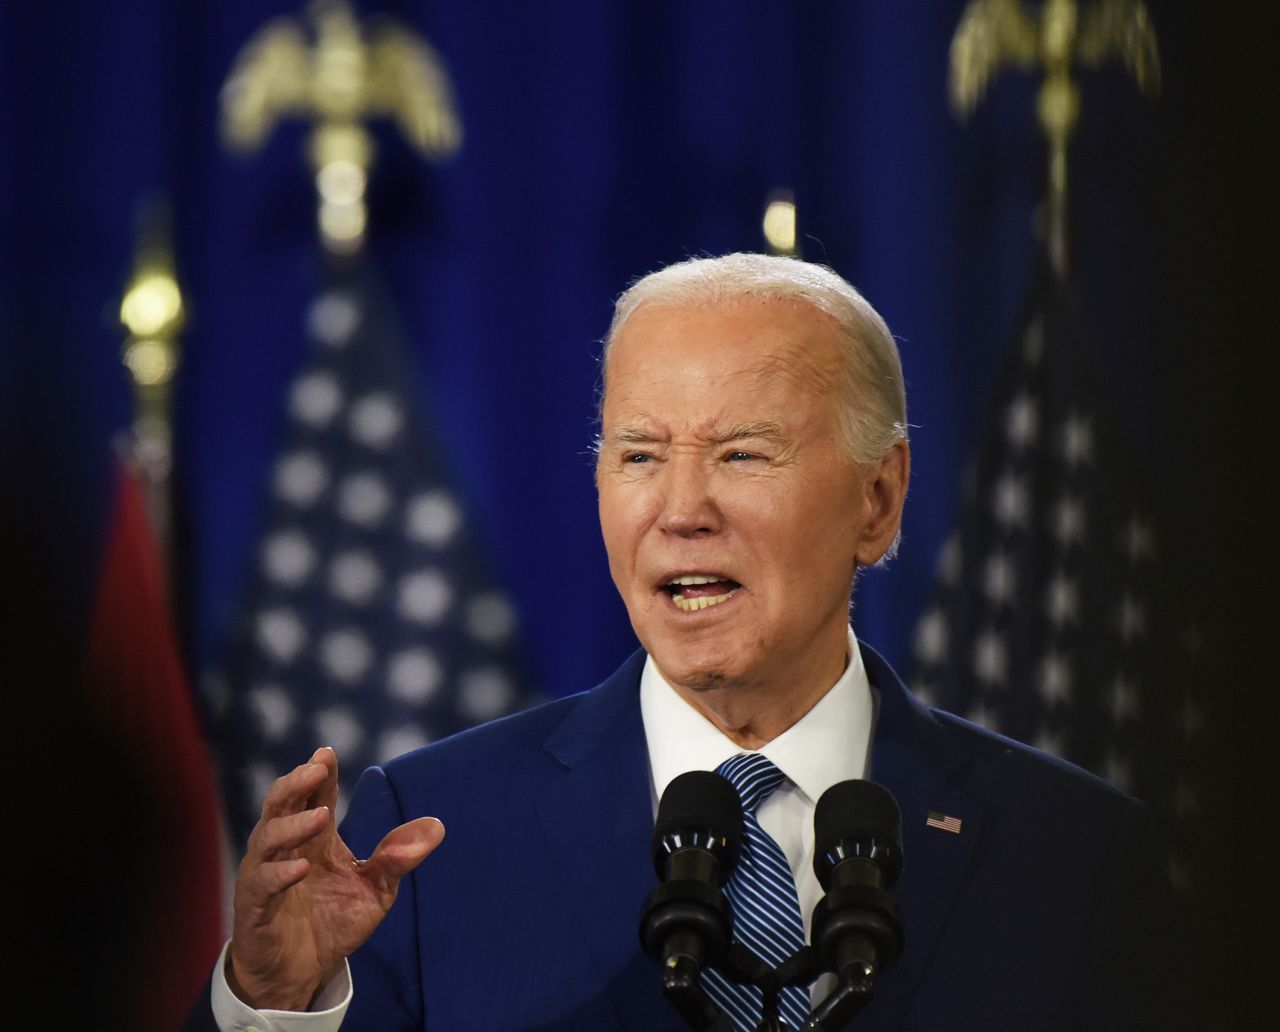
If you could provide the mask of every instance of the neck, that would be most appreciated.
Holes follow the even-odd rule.
[[[739,747],[748,750],[759,749],[797,723],[832,688],[842,675],[848,663],[847,649],[842,648],[807,679],[792,682],[786,689],[774,683],[695,685],[679,684],[666,677],[675,692]]]

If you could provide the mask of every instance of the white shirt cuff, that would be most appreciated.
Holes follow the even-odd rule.
[[[212,1012],[219,1032],[338,1032],[352,997],[352,984],[349,968],[345,961],[341,972],[320,990],[312,1004],[312,1009],[306,1012],[256,1010],[241,1002],[231,990],[224,974],[229,940],[220,954],[213,973],[211,992]]]

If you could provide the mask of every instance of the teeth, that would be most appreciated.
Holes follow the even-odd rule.
[[[672,580],[670,583],[680,585],[698,585],[716,582],[723,579],[717,576],[698,574],[692,574],[688,575],[683,575]]]
[[[690,598],[676,596],[673,601],[680,610],[687,612],[693,612],[722,603],[731,597],[732,591],[721,595]],[[710,581],[702,581],[698,583],[706,583]]]

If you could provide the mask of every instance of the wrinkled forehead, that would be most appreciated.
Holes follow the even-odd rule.
[[[771,377],[813,377],[812,387],[830,384],[843,362],[839,325],[831,315],[804,299],[745,296],[688,304],[648,300],[635,307],[606,344],[603,371],[606,390],[620,358],[627,371],[647,370],[650,375],[673,372],[680,364],[699,364],[708,348],[719,348],[722,368],[746,378]]]

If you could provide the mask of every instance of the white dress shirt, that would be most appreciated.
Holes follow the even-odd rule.
[[[823,893],[813,870],[814,835],[813,816],[817,801],[827,788],[841,781],[864,777],[874,721],[874,698],[852,628],[848,633],[848,659],[845,671],[833,687],[795,724],[758,750],[777,766],[787,778],[760,806],[756,814],[762,828],[780,845],[795,878],[806,938],[809,934],[813,910]],[[713,771],[727,758],[746,751],[721,732],[668,685],[650,657],[642,673],[640,693],[641,711],[649,754],[654,813],[663,791],[678,775],[693,770]]]
[[[812,868],[814,846],[813,813],[822,792],[840,781],[864,777],[875,719],[875,702],[853,631],[849,628],[847,666],[836,684],[796,723],[760,749],[787,777],[756,813],[761,826],[781,847],[795,878],[807,938],[813,911],[823,893]],[[674,777],[691,770],[715,770],[722,761],[744,751],[675,692],[649,657],[643,669],[640,688],[641,715],[649,754],[652,805],[656,814],[658,800]],[[225,981],[225,946],[214,972],[211,995],[213,1013],[220,1032],[338,1032],[354,991],[348,967],[321,991],[309,1013],[254,1010],[236,998]],[[814,998],[827,992],[824,978],[814,988]]]

